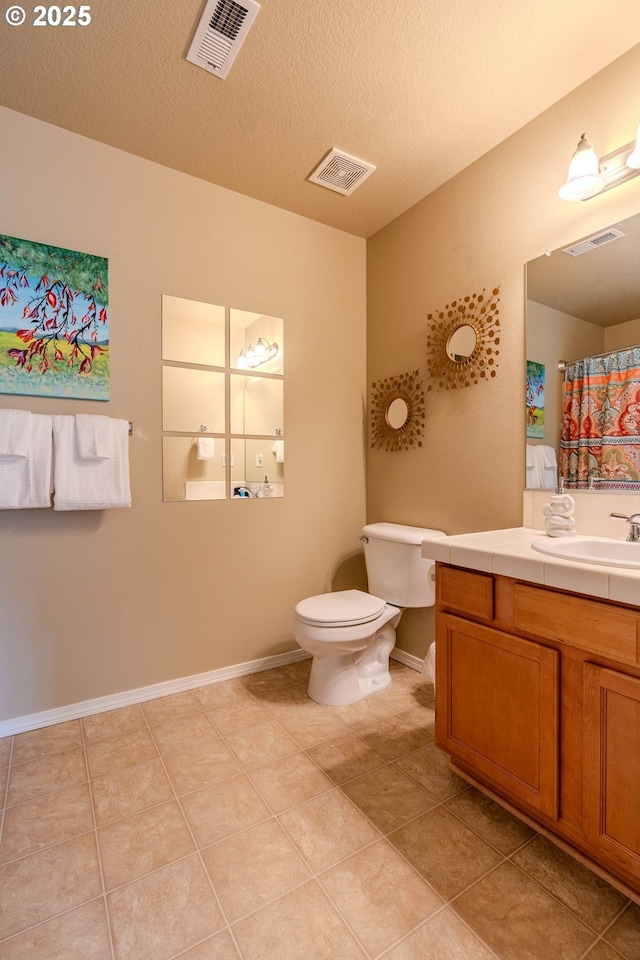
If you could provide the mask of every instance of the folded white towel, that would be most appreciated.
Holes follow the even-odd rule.
[[[112,435],[111,418],[104,416],[75,414],[75,425],[78,454],[81,459],[105,459],[111,457],[112,443]]]
[[[11,409],[0,410],[0,456],[27,457],[29,453],[31,430],[31,413],[27,411]]]
[[[54,510],[61,511],[131,507],[129,475],[129,457],[128,420],[105,418],[109,421],[111,453],[108,459],[82,459],[78,453],[74,415],[53,416],[54,452]]]
[[[198,460],[207,461],[215,460],[215,442],[214,438],[206,437],[198,437],[196,440],[196,444],[197,452],[196,456]]]
[[[275,455],[276,463],[284,463],[284,440],[276,440],[272,447],[272,451]]]
[[[52,416],[32,414],[30,418],[30,439],[28,455],[19,455],[11,457],[0,457],[0,509],[46,508],[51,506],[52,426]]]

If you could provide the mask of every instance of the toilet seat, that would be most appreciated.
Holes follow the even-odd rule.
[[[295,608],[296,618],[303,623],[320,627],[345,627],[365,624],[376,619],[385,610],[386,602],[378,597],[358,590],[346,590],[309,597],[299,603]]]

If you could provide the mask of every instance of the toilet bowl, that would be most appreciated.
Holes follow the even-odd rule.
[[[421,558],[422,540],[445,536],[441,531],[387,523],[365,525],[361,538],[365,546],[365,559],[371,592],[348,590],[312,596],[301,601],[295,608],[294,633],[298,644],[313,657],[308,693],[313,700],[324,705],[339,706],[350,704],[382,691],[390,686],[389,656],[395,644],[397,627],[405,607],[430,606],[436,601],[432,579],[433,561]]]

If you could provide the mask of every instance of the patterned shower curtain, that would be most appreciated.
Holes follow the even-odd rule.
[[[567,365],[565,374],[560,452],[560,474],[568,488],[587,488],[591,477],[597,489],[640,490],[640,345],[597,357],[589,357]]]

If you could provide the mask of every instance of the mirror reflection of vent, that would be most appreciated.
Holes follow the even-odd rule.
[[[369,164],[350,155],[333,148],[309,176],[309,181],[328,188],[344,195],[349,195],[376,169],[374,165]]]
[[[185,59],[224,79],[226,76],[261,6],[254,0],[208,0]]]
[[[571,256],[578,256],[599,247],[625,236],[624,233],[616,228],[610,228],[597,234],[570,247],[563,249],[563,252]]]

